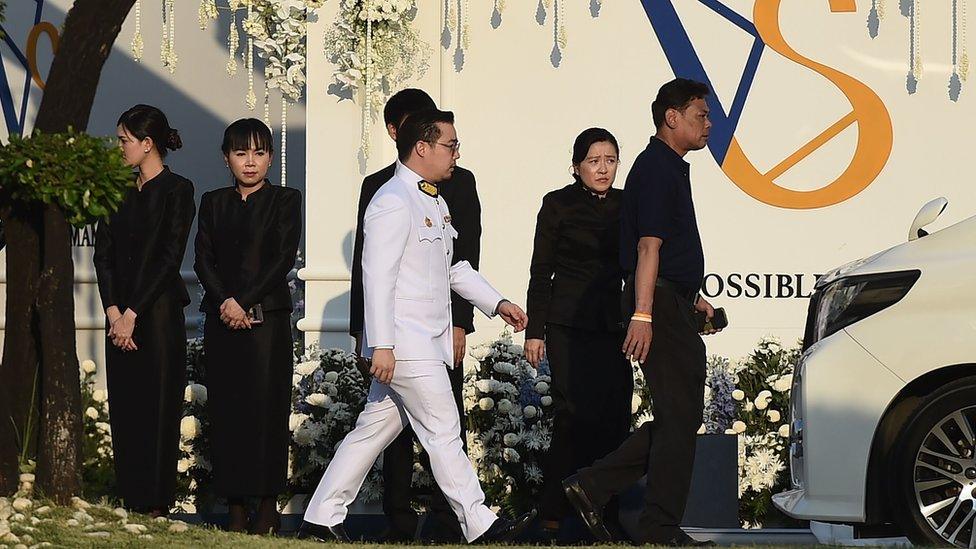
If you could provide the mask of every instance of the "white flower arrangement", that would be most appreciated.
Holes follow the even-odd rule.
[[[471,356],[480,357],[478,367],[465,372],[464,400],[468,426],[467,437],[469,455],[476,467],[489,504],[498,506],[508,513],[522,512],[535,505],[542,486],[541,460],[550,446],[552,434],[552,417],[545,409],[551,404],[549,367],[543,364],[537,372],[524,358],[522,347],[513,343],[511,333],[506,330],[498,340],[472,349]]]
[[[325,54],[335,66],[334,83],[329,92],[344,98],[351,98],[358,92],[363,111],[362,130],[362,153],[367,157],[370,124],[375,114],[381,110],[387,98],[406,82],[424,75],[428,68],[431,49],[412,25],[417,9],[416,0],[340,0],[339,12],[333,27],[325,36]]]
[[[289,491],[293,493],[310,493],[331,461],[340,442],[354,427],[356,419],[365,405],[369,381],[364,379],[356,365],[356,359],[352,354],[338,349],[319,350],[313,346],[300,360],[296,368],[289,428],[292,434],[292,442],[290,454]],[[373,501],[381,495],[381,469],[375,463],[364,483],[360,496],[362,500]]]

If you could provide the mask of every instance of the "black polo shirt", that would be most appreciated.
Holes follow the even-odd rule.
[[[640,238],[650,236],[662,238],[658,276],[677,284],[687,290],[697,292],[701,287],[704,275],[704,256],[693,204],[688,164],[672,148],[653,136],[646,149],[638,155],[625,183],[621,219],[621,266],[628,272],[635,273],[637,265],[637,246]]]

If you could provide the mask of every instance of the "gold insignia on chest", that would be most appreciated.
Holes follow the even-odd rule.
[[[444,221],[445,223],[450,224],[451,222],[451,216],[449,215],[445,215],[444,217]]]
[[[432,227],[432,222],[430,218],[429,217],[425,217],[425,221],[424,219],[425,224],[428,228],[431,227]]]
[[[429,196],[437,198],[438,194],[438,186],[422,180],[418,182],[418,187],[420,191]]]

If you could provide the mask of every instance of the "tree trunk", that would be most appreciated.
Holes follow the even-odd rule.
[[[43,494],[61,503],[67,503],[71,496],[81,493],[82,429],[79,370],[75,342],[73,279],[73,266],[70,244],[70,228],[61,209],[55,205],[46,205],[43,212],[44,226],[42,265],[37,304],[39,331],[42,343],[41,360],[43,365],[40,398],[40,444],[38,448],[38,484]]]
[[[0,210],[7,238],[5,325],[3,355],[0,364],[0,494],[8,494],[16,491],[19,469],[20,451],[25,440],[29,440],[31,446],[35,446],[37,439],[37,406],[34,397],[34,383],[39,365],[35,301],[40,273],[40,209],[37,205],[12,207],[8,205]]]
[[[49,133],[64,131],[69,127],[82,131],[86,129],[103,65],[135,0],[76,0],[66,16],[57,56],[54,57],[34,128]]]
[[[81,406],[74,319],[73,274],[69,228],[63,211],[52,204],[44,208],[42,273],[38,296],[38,317],[42,344],[41,423],[37,484],[43,493],[61,503],[80,493],[81,463]],[[102,68],[135,0],[77,0],[67,14],[58,52],[53,61],[34,128],[47,133],[66,131],[69,127],[82,131],[86,129]]]

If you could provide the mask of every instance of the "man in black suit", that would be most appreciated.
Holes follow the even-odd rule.
[[[387,541],[409,541],[414,539],[419,519],[411,506],[411,482],[413,474],[413,432],[408,425],[386,450],[383,457],[384,498],[383,506],[389,525]],[[468,261],[475,270],[479,265],[481,226],[480,220],[481,210],[473,173],[459,166],[454,171],[451,179],[439,184],[439,193],[446,201],[451,213],[452,223],[459,235],[454,244],[453,262]],[[378,189],[394,176],[396,162],[363,179],[358,208],[357,223],[353,255],[350,308],[350,334],[355,340],[355,353],[361,355],[364,308],[362,261],[364,212]],[[404,89],[391,97],[384,107],[384,121],[391,139],[396,139],[397,129],[406,117],[418,111],[437,108],[434,101],[426,92],[418,89]],[[425,529],[434,540],[464,542],[456,516],[438,487],[434,486],[429,509],[428,522],[433,526]],[[473,332],[473,305],[452,292],[452,303],[454,362],[458,366],[463,361],[466,345],[466,335]],[[465,440],[462,397],[463,369],[456,366],[448,371],[461,418],[461,441]]]

